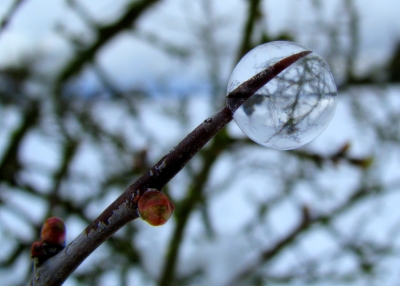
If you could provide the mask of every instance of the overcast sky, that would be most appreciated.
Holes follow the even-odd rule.
[[[82,33],[89,32],[84,23],[69,9],[64,0],[25,0],[17,11],[10,24],[0,35],[0,64],[11,61],[18,60],[23,52],[36,51],[41,50],[58,56],[68,54],[68,46],[55,29],[56,25],[63,24],[69,32]],[[356,4],[359,10],[361,22],[361,64],[366,61],[383,59],[389,52],[393,42],[400,38],[400,1],[384,0],[380,1],[370,0],[357,0]],[[185,30],[185,14],[188,10],[200,20],[205,16],[196,11],[198,4],[181,0],[168,0],[161,3],[138,24],[144,29],[148,28],[161,27],[166,31],[170,31],[176,41],[191,41],[190,36],[181,32]],[[284,29],[295,30],[298,26],[305,27],[305,23],[312,24],[315,20],[315,13],[308,0],[264,1],[268,20],[266,24],[272,33],[276,33]],[[119,42],[115,41],[113,45],[118,47],[118,52],[113,52],[112,48],[102,54],[102,62],[107,63],[112,63],[118,71],[127,71],[123,73],[128,77],[146,74],[163,73],[167,72],[157,62],[162,60],[162,56],[151,51],[148,46],[136,43],[135,54],[140,56],[134,60],[143,62],[139,73],[135,75],[127,57],[136,57],[131,51],[132,47],[129,40],[121,38]],[[112,20],[114,16],[119,14],[124,7],[125,0],[98,0],[95,5],[89,0],[79,1],[96,21],[101,22]],[[236,16],[235,11],[245,8],[243,0],[219,0],[213,2],[217,14],[225,17]],[[324,11],[324,18],[333,22],[342,12],[342,0],[321,1]],[[0,19],[6,14],[14,0],[2,0],[0,7]],[[229,43],[229,38],[237,36],[236,32],[226,32],[224,41]],[[303,36],[312,35],[312,31],[302,31]],[[318,51],[318,47],[308,47],[314,50]],[[123,49],[127,53],[120,53]],[[122,60],[121,54],[125,55]]]

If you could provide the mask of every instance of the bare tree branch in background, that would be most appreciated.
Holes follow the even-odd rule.
[[[85,251],[74,242],[60,254],[45,262],[39,271],[59,267],[71,271],[94,249],[101,244],[68,279],[67,283],[79,285],[105,285],[111,278],[116,285],[267,285],[271,284],[344,285],[376,283],[385,284],[398,260],[400,229],[396,208],[400,187],[396,161],[400,143],[398,89],[385,84],[397,81],[398,51],[395,46],[384,64],[359,73],[358,67],[364,47],[360,32],[364,29],[363,12],[355,1],[341,0],[329,5],[323,1],[309,1],[316,9],[306,23],[298,21],[296,11],[282,16],[290,19],[296,27],[277,27],[268,16],[274,16],[274,2],[260,1],[232,1],[222,10],[215,9],[221,1],[199,0],[179,3],[175,1],[126,1],[123,8],[110,18],[94,17],[86,7],[78,0],[68,0],[66,8],[88,28],[69,36],[61,33],[71,51],[69,59],[59,70],[42,73],[37,67],[47,59],[45,54],[22,57],[19,63],[0,66],[0,239],[4,248],[0,260],[0,276],[4,276],[4,285],[25,285],[31,278],[30,245],[39,237],[41,224],[49,215],[63,218],[74,237],[89,224],[83,236]],[[335,119],[343,121],[323,147],[320,141],[295,151],[277,152],[259,147],[228,126],[213,137],[181,171],[184,164],[178,164],[158,181],[150,181],[149,170],[155,173],[165,157],[153,167],[149,163],[163,156],[178,141],[172,136],[188,134],[200,120],[220,108],[225,98],[219,98],[227,77],[224,67],[230,66],[253,46],[282,37],[320,48],[336,72],[341,88],[340,113]],[[133,42],[127,55],[117,50],[132,68],[144,63],[129,59],[130,53],[137,53],[135,44],[140,43],[150,47],[143,58],[155,51],[170,59],[171,71],[179,65],[183,81],[170,81],[170,70],[147,86],[139,81],[120,86],[119,75],[127,70],[114,70],[101,59],[121,34]],[[136,191],[148,187],[161,188],[175,202],[175,213],[164,228],[152,228],[140,223],[125,223],[137,217],[135,202],[139,196]],[[11,32],[19,13],[30,1],[14,1],[2,22],[3,39]],[[195,76],[203,85],[197,89],[186,82],[198,62],[203,71]],[[119,199],[96,221],[98,215],[134,181],[127,191],[130,195]],[[117,220],[102,224],[122,212],[112,213],[121,203],[127,211]],[[96,86],[88,84],[85,72],[96,78]],[[68,31],[70,17],[59,21]],[[80,251],[77,260],[69,260],[74,251]],[[179,21],[180,12],[192,22]],[[201,115],[203,102],[207,103],[207,113]],[[198,99],[200,93],[208,96],[204,102]],[[169,127],[160,130],[157,121]],[[188,36],[182,42],[176,34]],[[178,170],[176,178],[165,185]],[[293,1],[293,8],[303,5]],[[87,30],[95,36],[86,38]],[[205,143],[196,141],[193,148]],[[223,222],[218,213],[228,218]],[[64,258],[70,262],[62,266]],[[210,126],[210,121],[200,126]]]
[[[24,0],[15,0],[9,9],[7,13],[3,18],[3,19],[0,23],[0,34],[5,29],[6,29],[14,15],[17,11],[19,7],[23,4]]]
[[[62,86],[59,86],[73,75],[78,73],[86,63],[92,60],[100,48],[123,30],[130,29],[142,14],[153,5],[160,1],[158,0],[152,0],[148,1],[145,0],[141,1],[133,1],[127,8],[124,14],[116,21],[105,26],[98,27],[96,31],[97,37],[95,41],[88,47],[76,53],[75,57],[68,64],[60,73],[55,85],[56,95]]]

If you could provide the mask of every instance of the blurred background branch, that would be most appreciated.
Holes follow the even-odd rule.
[[[106,1],[95,4],[84,0],[36,1],[7,0],[0,9],[0,238],[3,248],[0,258],[0,273],[3,285],[26,285],[31,273],[30,244],[39,237],[40,227],[46,217],[57,216],[64,219],[68,229],[67,243],[71,241],[134,181],[191,130],[225,104],[226,83],[233,66],[251,48],[266,41],[288,39],[308,47],[323,56],[332,67],[340,90],[339,104],[333,122],[317,140],[297,150],[281,152],[260,147],[246,138],[233,123],[221,132],[165,187],[165,192],[175,203],[176,209],[171,221],[163,227],[153,228],[138,221],[128,224],[109,239],[85,261],[64,285],[363,285],[368,284],[397,285],[400,224],[398,205],[400,197],[399,171],[400,153],[399,53],[397,3],[387,1],[377,4],[373,1],[360,2],[348,0],[322,1],[227,1],[223,0],[169,1]]]

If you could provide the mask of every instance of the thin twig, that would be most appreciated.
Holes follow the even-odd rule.
[[[0,23],[0,33],[5,30],[5,29],[9,24],[11,20],[14,16],[18,8],[20,7],[24,0],[16,0],[12,5],[9,10],[6,14],[3,19]]]
[[[181,243],[184,237],[185,230],[191,214],[203,197],[204,188],[210,175],[215,160],[219,157],[218,154],[224,151],[234,140],[218,140],[217,137],[222,136],[224,139],[227,135],[222,132],[216,135],[209,148],[201,150],[203,151],[198,153],[203,157],[203,164],[200,172],[196,174],[193,182],[196,182],[189,189],[188,193],[181,205],[176,207],[176,223],[175,228],[171,237],[163,268],[158,282],[158,286],[165,286],[174,285],[174,281]]]
[[[252,47],[252,37],[254,33],[253,32],[255,29],[256,25],[262,18],[261,5],[259,5],[263,2],[260,0],[251,0],[253,1],[248,1],[248,8],[247,17],[242,34],[241,47],[240,45],[237,61],[239,61]]]
[[[311,216],[308,207],[304,206],[302,209],[302,218],[294,228],[272,246],[260,252],[255,260],[247,265],[241,270],[237,271],[233,277],[224,285],[227,286],[238,285],[253,275],[267,262],[272,260],[279,253],[284,249],[292,245],[292,242],[296,240],[300,235],[305,233],[314,226],[320,223],[327,224],[331,222],[341,214],[348,210],[361,200],[369,197],[375,195],[378,190],[379,192],[379,186],[366,187],[362,186],[354,191],[352,195],[348,199],[348,200],[338,206],[331,211],[323,214]]]
[[[76,268],[99,246],[108,238],[128,222],[139,217],[137,210],[137,201],[147,188],[154,188],[161,190],[186,164],[198,151],[228,123],[232,120],[234,110],[226,106],[213,116],[207,119],[195,129],[146,173],[136,181],[119,197],[93,222],[59,254],[49,259],[35,269],[30,285],[61,285]],[[229,98],[242,103],[283,70],[311,52],[305,51],[288,57],[261,72],[242,84],[228,95]]]
[[[55,93],[57,96],[60,92],[63,84],[66,82],[72,77],[80,72],[86,64],[94,59],[97,52],[108,42],[121,32],[121,31],[129,29],[136,23],[142,14],[159,1],[160,0],[142,0],[140,1],[134,1],[130,4],[128,6],[124,15],[117,20],[105,26],[98,27],[95,32],[97,37],[95,41],[88,47],[79,51],[76,55],[64,68],[58,76],[55,86]]]
[[[243,83],[230,93],[227,97],[229,99],[228,104],[229,108],[234,112],[252,95],[257,92],[260,88],[266,84],[265,79],[267,78],[272,79],[293,63],[313,52],[308,50],[292,55],[281,60],[275,64],[265,69],[259,73],[254,76],[250,79]]]

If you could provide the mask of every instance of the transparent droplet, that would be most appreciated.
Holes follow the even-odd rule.
[[[253,95],[240,107],[234,113],[234,119],[243,132],[258,144],[276,149],[283,150],[298,148],[316,138],[327,127],[335,112],[337,96],[337,88],[331,70],[323,58],[313,52],[294,63],[265,85]],[[242,58],[233,71],[228,83],[227,95],[245,81],[277,62],[291,55],[308,50],[307,48],[292,42],[282,41],[275,41],[258,46],[250,51]],[[228,99],[227,106],[235,99]]]

